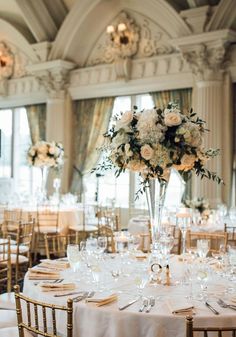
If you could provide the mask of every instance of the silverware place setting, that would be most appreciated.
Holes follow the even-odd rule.
[[[148,298],[144,298],[141,306],[139,309],[139,312],[143,312],[148,306],[149,302]]]
[[[210,305],[206,300],[205,304],[215,315],[219,315],[219,313],[216,309],[211,306],[213,305]]]
[[[46,282],[51,284],[60,283],[64,281],[64,279],[49,280],[45,279],[43,280],[41,280],[37,282],[34,282],[34,285],[38,285],[39,283],[43,282],[47,281]]]
[[[136,298],[132,300],[125,305],[124,306],[120,306],[119,309],[120,311],[126,309],[127,308],[138,301],[140,298]]]
[[[95,292],[93,291],[89,291],[91,292],[87,292],[82,295],[77,296],[71,300],[74,302],[79,302],[85,299],[92,298],[95,294]]]
[[[70,296],[78,294],[81,294],[78,296],[81,296],[86,292],[82,291],[74,291],[70,292],[61,294],[55,294],[52,296],[57,297],[63,297]]]
[[[154,297],[150,297],[149,299],[149,303],[147,307],[146,308],[145,312],[148,313],[152,310],[151,309],[155,306],[155,298]]]
[[[223,308],[229,308],[233,310],[236,310],[236,305],[228,304],[221,299],[220,299],[218,300],[217,301],[218,305],[222,307]]]

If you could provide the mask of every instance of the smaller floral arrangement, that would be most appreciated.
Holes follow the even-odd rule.
[[[182,203],[186,206],[185,207],[194,209],[198,210],[201,214],[209,210],[210,207],[209,202],[208,200],[202,197],[198,197],[198,198],[191,199],[187,199]]]
[[[27,158],[30,165],[37,167],[44,167],[44,166],[57,168],[58,167],[62,166],[64,162],[64,149],[61,143],[55,142],[38,141],[38,142],[32,145],[29,149],[27,154]]]

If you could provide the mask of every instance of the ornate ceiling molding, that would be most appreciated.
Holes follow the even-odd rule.
[[[70,80],[70,72],[75,66],[73,63],[65,61],[59,60],[50,61],[39,64],[35,64],[27,67],[27,69],[31,74],[35,76],[40,85],[41,85],[45,88],[47,93],[50,98],[59,98],[64,97],[64,94],[68,87]]]
[[[236,34],[229,30],[221,30],[223,31],[211,32],[197,35],[193,35],[191,39],[188,37],[182,39],[172,40],[172,43],[179,48],[182,53],[183,57],[189,65],[197,81],[209,81],[222,80],[223,75],[230,63],[230,50],[231,42],[236,41]]]

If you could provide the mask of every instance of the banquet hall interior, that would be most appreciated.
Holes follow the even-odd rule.
[[[151,337],[236,336],[236,33],[236,0],[0,0],[0,337],[86,337]]]

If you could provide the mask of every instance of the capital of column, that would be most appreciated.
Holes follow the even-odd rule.
[[[43,85],[47,92],[49,98],[59,98],[63,99],[67,88],[69,84],[70,75],[70,71],[75,68],[75,64],[71,62],[60,60],[56,60],[54,61],[50,61],[32,65],[28,66],[27,69],[38,81],[42,85]]]
[[[181,39],[172,40],[172,42],[181,52],[183,57],[189,65],[195,78],[196,82],[201,81],[222,81],[223,75],[230,63],[230,48],[231,42],[236,41],[236,33],[229,30],[223,30],[216,32],[211,32],[200,34],[194,35],[190,38],[189,36]]]

